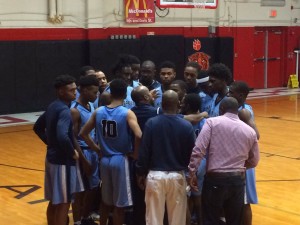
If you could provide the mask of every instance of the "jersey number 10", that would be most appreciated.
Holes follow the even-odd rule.
[[[104,137],[108,137],[113,138],[117,136],[117,123],[115,121],[111,120],[102,120],[102,134]]]

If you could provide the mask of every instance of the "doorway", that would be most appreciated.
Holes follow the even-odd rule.
[[[283,81],[284,77],[283,70],[283,56],[284,40],[283,29],[280,27],[256,27],[254,33],[254,78],[255,88],[263,88],[282,87],[284,82]]]

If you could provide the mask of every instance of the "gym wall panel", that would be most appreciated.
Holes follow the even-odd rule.
[[[1,51],[0,58],[0,103],[1,101],[0,108],[0,114],[6,114],[14,111],[15,105],[15,91],[14,87],[15,81],[15,66],[14,47],[14,43],[10,42],[0,42],[0,53]]]
[[[28,112],[44,110],[50,102],[56,98],[53,84],[55,77],[61,74],[69,74],[77,78],[79,77],[79,69],[84,65],[89,64],[88,48],[86,41],[14,41],[10,42],[0,42],[0,74],[0,98],[1,102],[0,107],[0,114]]]
[[[53,83],[56,77],[61,74],[68,74],[73,76],[78,79],[79,75],[79,71],[81,67],[88,64],[88,46],[86,41],[41,41],[37,43],[37,58],[36,62],[37,66],[37,104],[40,110],[43,110],[55,97],[55,92],[53,87]]]
[[[140,41],[141,39],[141,59],[142,61],[146,60],[150,60],[154,62],[158,71],[161,63],[166,60],[172,61],[176,66],[176,70],[177,74],[176,79],[183,79],[183,71],[185,62],[184,59],[184,37],[177,35],[169,35],[153,36],[149,35],[147,36],[141,36]],[[159,76],[157,74],[157,80],[159,80]]]
[[[136,56],[140,58],[140,39],[132,39],[130,40],[97,40],[89,41],[89,50],[90,64],[96,68],[101,70],[105,73],[109,80],[113,79],[112,75],[111,70],[116,62],[120,54],[131,54]]]
[[[29,109],[36,110],[37,108],[36,101],[37,97],[36,72],[36,42],[31,41],[29,42],[15,42],[15,49],[14,54],[15,66],[15,112],[23,112]]]

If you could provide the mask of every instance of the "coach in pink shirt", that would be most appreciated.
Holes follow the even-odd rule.
[[[203,225],[218,225],[222,211],[225,213],[226,223],[230,225],[240,225],[244,203],[245,179],[245,172],[246,168],[251,168],[257,166],[259,159],[259,152],[257,136],[254,130],[249,126],[240,120],[238,116],[238,103],[236,99],[229,97],[222,101],[220,108],[220,116],[207,119],[207,120],[196,141],[191,157],[189,165],[190,177],[190,183],[191,187],[197,190],[197,179],[195,173],[203,158],[206,157],[207,163],[207,173],[205,176],[202,193]]]

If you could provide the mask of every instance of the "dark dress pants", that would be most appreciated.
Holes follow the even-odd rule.
[[[210,176],[208,173],[205,177],[203,186],[202,195],[203,222],[203,225],[219,225],[219,220],[223,213],[225,214],[226,224],[229,225],[240,225],[241,221],[244,203],[245,181],[244,176],[226,176],[222,177],[214,176]]]

